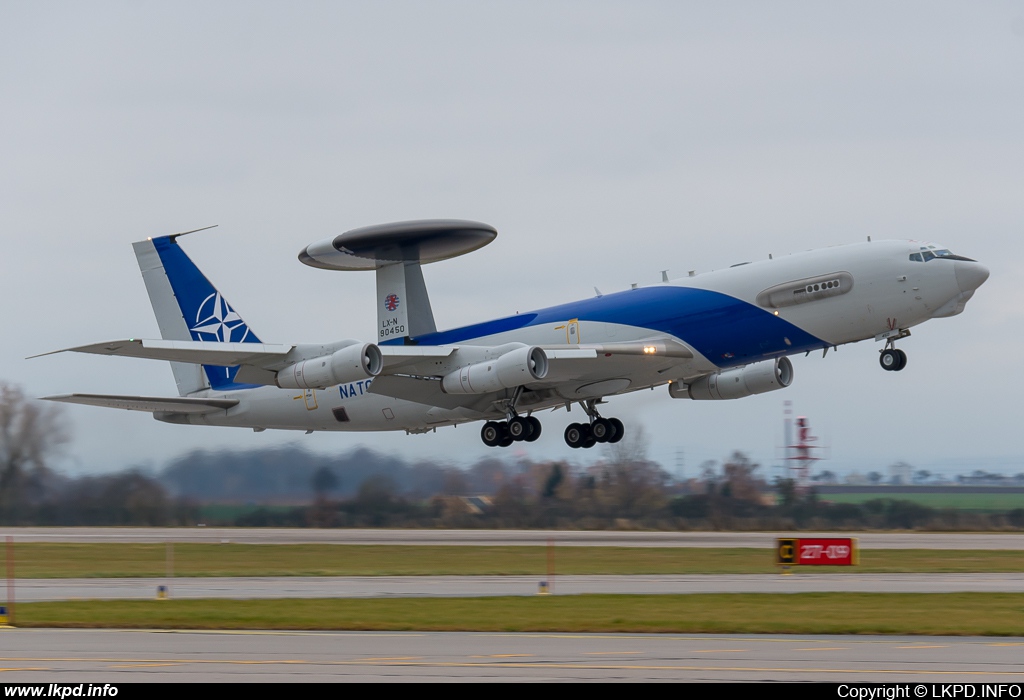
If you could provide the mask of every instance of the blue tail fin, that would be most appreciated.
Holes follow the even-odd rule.
[[[176,242],[177,234],[152,239],[133,244],[162,334],[165,339],[210,342],[261,342],[241,317],[198,268]],[[185,394],[208,386],[216,390],[247,388],[251,385],[234,383],[238,367],[201,366],[206,379],[188,374],[187,366],[179,366],[174,369],[180,393]]]

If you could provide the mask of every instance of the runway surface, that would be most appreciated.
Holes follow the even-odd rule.
[[[15,630],[0,630],[0,679],[4,682],[107,683],[151,681],[289,682],[316,681],[669,681],[825,681],[845,683],[1019,683],[1024,682],[1024,638],[832,636],[518,634],[483,633],[255,632],[162,632],[106,630]]]
[[[158,585],[168,585],[172,598],[203,598],[247,599],[264,598],[354,598],[536,595],[541,576],[382,576],[378,577],[264,577],[80,579],[18,579],[15,591],[16,600],[22,602],[82,599],[154,599]],[[942,593],[953,592],[1024,592],[1024,574],[816,574],[803,572],[787,576],[776,574],[716,575],[570,575],[554,577],[551,583],[554,594],[600,593],[605,594],[779,593],[832,592]]]
[[[772,548],[777,537],[856,536],[863,549],[953,549],[1024,550],[1024,533],[890,533],[674,532],[508,530],[419,530],[239,528],[51,528],[5,528],[0,535],[11,535],[19,542],[167,542],[282,544],[314,543],[331,544],[507,546],[541,546],[552,540],[560,546],[691,547],[737,547]]]

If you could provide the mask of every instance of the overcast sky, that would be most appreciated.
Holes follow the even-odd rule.
[[[375,334],[373,273],[334,273],[301,266],[295,256],[307,244],[359,226],[406,219],[447,217],[483,220],[499,230],[497,241],[477,253],[424,268],[439,329],[512,313],[657,281],[664,267],[672,275],[872,237],[927,239],[987,263],[993,273],[962,315],[921,325],[901,346],[910,356],[905,372],[883,373],[872,342],[842,347],[835,355],[794,358],[796,382],[786,391],[730,402],[672,401],[663,389],[612,399],[605,412],[646,430],[651,455],[671,469],[681,449],[686,470],[740,448],[765,465],[779,454],[783,400],[808,417],[830,445],[832,470],[881,470],[899,458],[917,465],[1000,465],[1023,472],[1020,356],[1024,350],[1024,6],[1014,2],[429,2],[0,2],[0,377],[35,396],[74,392],[174,395],[174,381],[166,363],[68,354],[25,361],[28,355],[89,342],[159,334],[130,245],[135,240],[215,224],[220,228],[183,239],[183,246],[265,342],[320,342]],[[341,452],[361,444],[387,452],[468,462],[486,453],[474,424],[431,434],[302,434],[165,425],[143,414],[73,406],[65,410],[75,436],[64,468],[78,472],[163,463],[190,448],[254,448],[295,441],[317,451]],[[590,459],[601,454],[565,448],[560,432],[575,414],[549,413],[541,441],[503,453]]]

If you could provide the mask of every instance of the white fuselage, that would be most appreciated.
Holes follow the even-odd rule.
[[[825,248],[723,269],[417,338],[419,344],[457,346],[459,350],[436,362],[436,377],[478,360],[493,347],[514,343],[552,348],[671,337],[692,351],[693,358],[656,357],[638,367],[637,362],[623,363],[621,372],[616,371],[617,358],[610,356],[530,397],[525,409],[535,411],[586,399],[625,393],[675,381],[682,382],[728,368],[878,337],[888,332],[904,330],[933,318],[956,315],[988,274],[980,264],[958,257],[913,261],[924,246],[912,241],[878,241]],[[174,421],[209,425],[306,430],[404,430],[412,432],[503,415],[492,403],[439,406],[375,393],[372,379],[324,389],[290,390],[268,387],[202,392],[201,397],[238,399],[240,404],[225,411],[176,417]]]

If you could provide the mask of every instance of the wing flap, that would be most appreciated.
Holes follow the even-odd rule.
[[[644,356],[653,357],[668,357],[682,359],[690,359],[694,357],[693,352],[684,344],[669,338],[656,338],[651,340],[619,342],[600,344],[587,344],[578,346],[581,350],[590,349],[599,354]],[[584,356],[566,356],[573,359],[577,359]],[[548,353],[552,352],[545,348]]]
[[[158,397],[88,394],[68,394],[44,397],[43,400],[147,412],[192,413],[208,413],[231,408],[240,402],[236,399],[219,399],[176,397]]]

